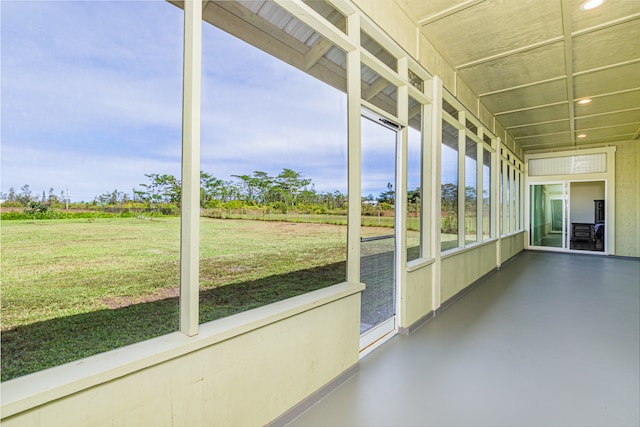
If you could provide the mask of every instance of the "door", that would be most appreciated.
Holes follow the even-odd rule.
[[[362,211],[360,279],[366,287],[361,296],[361,355],[395,333],[397,329],[396,319],[397,303],[396,270],[397,241],[396,233],[395,191],[397,178],[396,169],[396,156],[400,127],[367,111],[363,111],[361,122],[361,138],[362,168],[361,176],[362,198]]]
[[[551,184],[531,185],[530,192],[530,245],[536,247],[567,249],[567,236],[569,231],[568,222],[568,200],[567,187],[564,182]]]

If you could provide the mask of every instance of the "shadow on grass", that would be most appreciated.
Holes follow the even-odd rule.
[[[19,327],[2,332],[1,380],[4,381],[134,343],[176,331],[179,327],[179,310],[178,297],[137,304],[121,308],[100,310],[84,314],[63,317]],[[200,322],[207,322],[342,282],[346,276],[346,262],[341,262],[240,283],[235,283],[200,292]]]

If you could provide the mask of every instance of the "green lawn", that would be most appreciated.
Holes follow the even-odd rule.
[[[134,219],[3,221],[1,237],[2,295],[2,380],[8,379],[177,330],[178,326],[179,246],[179,218]],[[345,277],[346,226],[339,225],[210,219],[204,217],[201,221],[201,267],[200,322],[212,320],[343,281]]]

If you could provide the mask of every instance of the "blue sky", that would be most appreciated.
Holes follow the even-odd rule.
[[[68,188],[72,201],[91,200],[96,196],[116,189],[127,192],[147,181],[145,173],[167,173],[180,176],[181,132],[182,49],[183,12],[165,1],[128,2],[78,1],[2,1],[1,5],[2,33],[2,149],[1,192],[7,192],[11,186],[17,191],[27,183],[36,195],[53,187],[56,195]],[[346,191],[346,96],[336,90],[205,23],[203,30],[202,169],[221,179],[230,180],[232,175],[261,170],[275,175],[285,168],[291,168],[312,179],[318,191]]]

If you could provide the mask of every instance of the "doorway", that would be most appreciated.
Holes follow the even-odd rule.
[[[548,248],[566,251],[584,251],[601,252],[605,251],[606,235],[605,230],[606,224],[604,215],[605,209],[605,181],[565,181],[557,183],[535,184],[530,185],[530,247]]]
[[[530,206],[531,210],[530,215],[531,220],[530,229],[530,245],[548,248],[558,248],[562,249],[566,248],[566,238],[567,228],[566,224],[567,212],[567,205],[566,201],[568,197],[565,183],[551,183],[547,184],[532,185],[530,190],[531,200]]]
[[[395,198],[395,191],[397,179],[396,156],[400,132],[400,126],[363,109],[361,120],[361,162],[362,213],[360,273],[360,280],[366,287],[361,296],[361,329],[360,349],[362,355],[397,332],[397,300],[396,267],[397,248]]]

